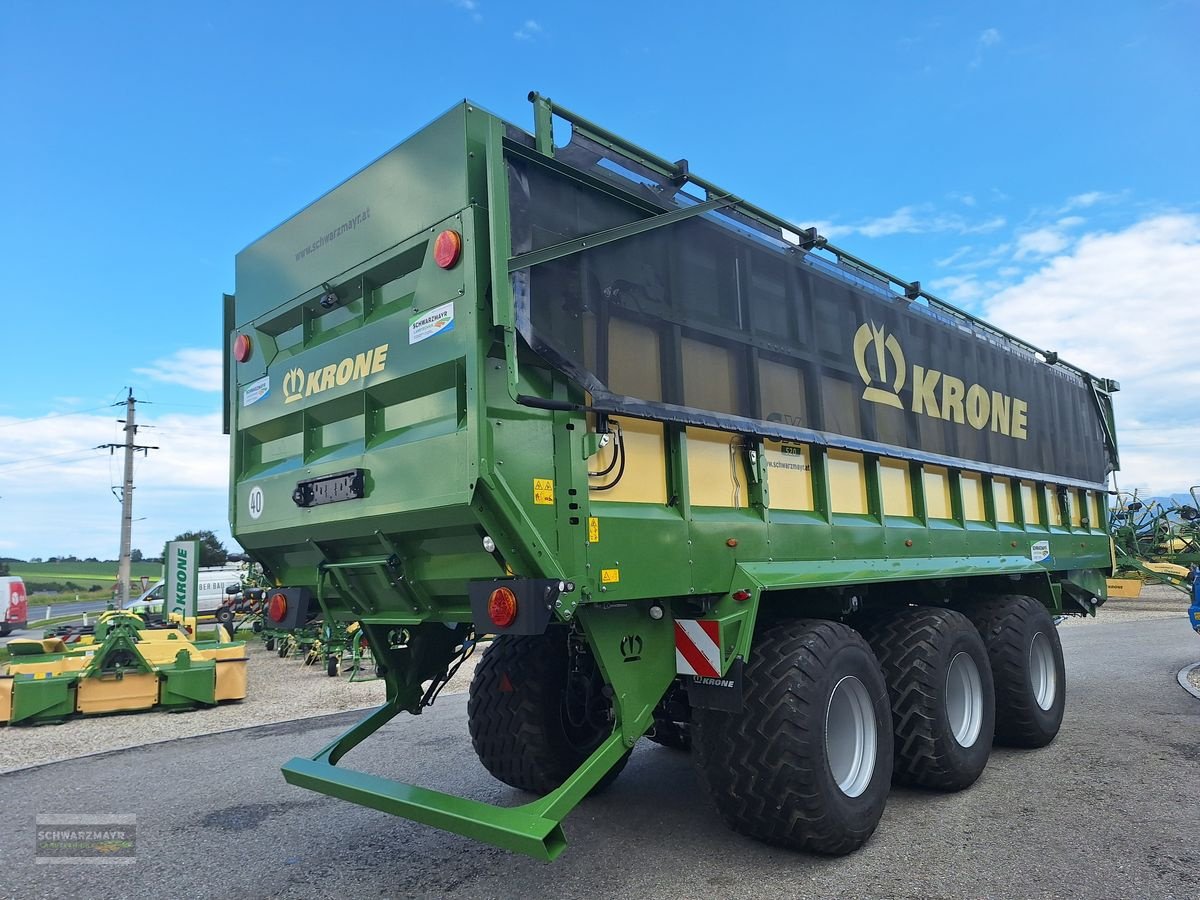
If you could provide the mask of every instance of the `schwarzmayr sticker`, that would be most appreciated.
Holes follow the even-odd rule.
[[[410,345],[442,333],[452,331],[454,327],[454,303],[452,301],[427,311],[410,317],[409,330],[409,341]]]
[[[249,384],[244,388],[243,395],[243,406],[246,407],[255,403],[267,396],[270,389],[270,382],[269,375],[266,375]]]

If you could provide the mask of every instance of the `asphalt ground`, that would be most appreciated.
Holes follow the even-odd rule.
[[[549,865],[286,785],[278,766],[292,755],[314,753],[357,718],[352,713],[195,738],[53,764],[0,776],[4,815],[0,833],[0,894],[18,897],[107,896],[230,897],[425,896],[502,897],[984,897],[1195,898],[1200,892],[1200,849],[1195,838],[1200,799],[1200,702],[1178,687],[1175,672],[1200,657],[1200,644],[1182,615],[1132,621],[1102,617],[1062,629],[1070,682],[1066,718],[1057,742],[1037,752],[996,749],[979,783],[958,795],[894,789],[877,833],[861,851],[844,858],[823,858],[766,847],[727,831],[698,785],[688,756],[643,741],[610,791],[584,802],[564,823],[570,846],[560,859]],[[531,799],[489,778],[475,759],[466,734],[465,697],[444,697],[427,715],[395,721],[343,761],[366,771],[506,805]],[[128,866],[35,865],[35,816],[79,812],[137,816],[137,860]]]

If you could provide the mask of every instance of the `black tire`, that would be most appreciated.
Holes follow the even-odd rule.
[[[555,627],[545,634],[531,636],[501,635],[490,644],[474,674],[469,691],[468,722],[473,747],[481,762],[494,777],[516,788],[538,794],[547,794],[561,785],[612,732],[613,725],[606,714],[612,703],[599,692],[603,683],[590,656],[591,715],[576,727],[571,720],[580,721],[578,707],[568,711],[568,647],[565,629]],[[614,781],[628,759],[627,753],[592,790],[599,790]]]
[[[326,668],[328,677],[337,677],[340,673],[340,658],[331,655],[327,660]]]
[[[1048,745],[1060,730],[1065,708],[1066,690],[1065,664],[1058,632],[1049,613],[1042,604],[1030,597],[1019,595],[1001,595],[979,601],[965,611],[980,633],[987,648],[993,673],[996,699],[995,739],[997,743],[1015,747],[1036,748]],[[1049,686],[1049,692],[1041,694],[1041,703],[1035,688],[1035,676],[1043,687]],[[1032,661],[1041,659],[1046,664],[1035,667]],[[1035,641],[1040,643],[1035,654]]]
[[[234,617],[233,610],[228,607],[222,606],[216,611],[215,616],[217,623],[231,630],[233,625]]]
[[[269,652],[275,650],[275,641],[274,637],[267,637],[264,641],[264,646],[265,650]]]
[[[13,631],[13,627],[4,623],[3,625],[0,625],[0,638],[8,635]]]
[[[995,723],[995,701],[990,662],[984,642],[970,619],[955,610],[929,607],[909,607],[867,624],[862,631],[883,668],[891,702],[894,743],[893,782],[946,791],[962,790],[975,782],[988,764]]]
[[[737,714],[697,708],[693,711],[695,757],[700,776],[727,824],[737,832],[781,847],[841,856],[860,848],[875,830],[887,801],[892,773],[892,723],[887,690],[882,671],[867,642],[858,633],[841,623],[817,620],[796,620],[775,625],[757,636],[744,676],[744,709]],[[848,756],[830,751],[830,732],[841,731],[830,712],[842,708],[847,690],[861,698],[861,722],[874,724],[874,740],[867,739],[860,747],[874,759],[859,766],[860,780],[845,773],[841,780],[850,790],[841,789],[833,765],[844,771]],[[836,707],[832,702],[836,691],[840,699]]]
[[[656,720],[650,731],[645,735],[649,740],[662,746],[683,752],[691,752],[693,743],[690,724],[661,720]]]

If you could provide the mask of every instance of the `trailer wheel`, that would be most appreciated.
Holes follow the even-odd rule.
[[[264,641],[264,647],[266,651],[270,652],[275,649],[275,641],[274,637],[267,637]]]
[[[758,636],[744,674],[744,709],[737,714],[698,708],[692,712],[698,772],[727,824],[739,833],[786,848],[844,856],[860,847],[875,830],[888,797],[892,771],[892,725],[888,694],[882,671],[868,644],[859,634],[841,623],[816,620],[797,620],[775,625]]]
[[[974,784],[988,763],[995,724],[995,696],[988,654],[982,638],[969,618],[954,610],[928,607],[909,607],[868,624],[861,630],[879,659],[888,685],[894,734],[894,782],[941,790],[960,790]]]
[[[327,661],[327,675],[330,677],[337,677],[340,673],[340,661],[338,657],[330,656]]]
[[[995,740],[999,743],[1015,747],[1034,748],[1045,746],[1053,740],[1060,729],[1065,708],[1066,685],[1064,660],[1058,632],[1048,611],[1035,599],[1020,595],[1001,595],[982,600],[965,610],[979,631],[988,650],[995,684],[996,702]]]
[[[473,746],[481,762],[494,777],[518,789],[544,795],[560,786],[612,732],[611,703],[601,692],[602,683],[593,658],[587,657],[592,670],[587,673],[595,690],[582,706],[568,689],[569,661],[565,629],[555,628],[539,636],[500,635],[485,652],[471,682],[468,705],[468,724]],[[599,790],[614,781],[628,759],[627,753],[592,790]]]

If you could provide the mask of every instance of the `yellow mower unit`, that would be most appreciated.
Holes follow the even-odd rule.
[[[8,645],[13,659],[0,670],[0,723],[57,721],[74,714],[98,714],[149,709],[154,707],[177,708],[214,705],[220,701],[245,699],[247,688],[245,642],[194,641],[183,629],[146,629],[141,618],[129,612],[111,611],[100,616],[93,642],[69,649],[60,638],[13,640]]]

